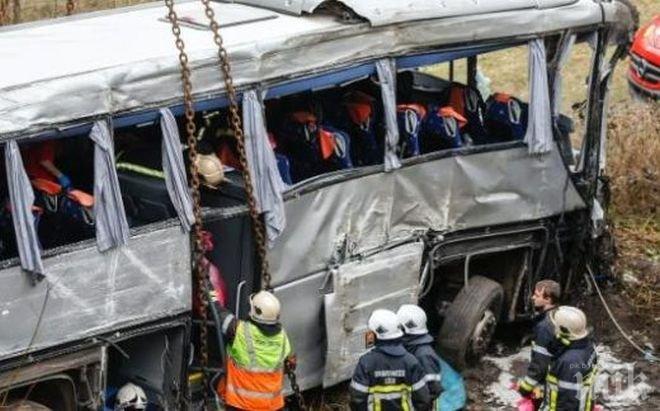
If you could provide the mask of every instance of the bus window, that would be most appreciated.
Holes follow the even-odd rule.
[[[586,130],[588,99],[593,53],[587,40],[573,45],[561,70],[559,104],[557,122],[562,152],[567,163],[580,169],[580,152],[582,151]]]
[[[431,152],[504,142],[522,141],[526,130],[527,104],[524,100],[527,96],[527,47],[523,46],[479,55],[477,70],[471,83],[467,58],[400,72],[398,80],[398,99],[397,114],[400,138],[400,152],[404,158]],[[489,77],[494,60],[501,62],[503,53],[506,61],[513,62],[507,71],[498,66],[496,77]]]
[[[123,202],[129,226],[136,227],[177,217],[177,212],[171,200],[166,184],[163,163],[163,134],[159,122],[158,122],[117,130],[115,134],[115,153],[117,173]],[[176,125],[180,127],[180,120]]]
[[[266,101],[267,126],[282,178],[285,183],[292,184],[326,173],[383,163],[383,141],[385,129],[380,87],[374,79],[365,79],[348,84],[334,87],[319,91],[311,91]]]
[[[85,137],[66,138],[20,143],[20,149],[25,171],[31,183],[34,194],[33,213],[40,245],[45,250],[80,241],[94,238],[93,193],[93,144]],[[0,223],[2,250],[2,258],[12,258],[18,255],[12,219],[11,207],[5,177],[1,189],[3,204],[0,214]]]

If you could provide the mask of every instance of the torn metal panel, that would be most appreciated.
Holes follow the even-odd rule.
[[[361,355],[366,351],[365,340],[368,319],[373,310],[380,308],[395,310],[404,303],[416,303],[420,270],[422,261],[423,243],[417,242],[385,251],[365,259],[340,266],[333,275],[334,292],[325,296],[324,302],[327,339],[327,351],[323,382],[324,387],[331,386],[350,378]]]
[[[97,347],[61,356],[42,362],[37,362],[0,375],[0,389],[12,386],[19,386],[25,383],[64,372],[69,370],[91,365],[95,363],[102,363],[103,354],[104,347]]]
[[[529,157],[526,146],[460,156],[451,156],[424,162],[405,160],[402,168],[388,173],[368,174],[292,197],[284,203],[290,227],[275,242],[272,250],[269,254],[274,284],[282,284],[325,269],[335,259],[339,249],[347,245],[349,257],[359,255],[395,241],[413,237],[417,232],[429,230],[451,231],[539,219],[586,207],[566,171],[556,145],[552,151],[542,157]]]
[[[85,248],[44,259],[44,265],[50,276],[36,286],[32,286],[19,267],[13,267],[0,271],[0,330],[13,330],[0,333],[0,360],[9,357],[81,339],[119,328],[172,316],[191,309],[191,270],[189,237],[176,225],[132,237],[126,246],[100,253],[92,243]]]
[[[548,8],[565,6],[575,3],[580,0],[445,0],[441,1],[435,0],[408,0],[404,1],[398,0],[341,0],[340,2],[368,20],[373,26],[377,26],[430,19],[435,19],[512,11],[539,8]]]
[[[161,20],[165,10],[162,4],[158,7],[130,9],[125,12],[0,30],[0,61],[6,62],[0,82],[0,140],[33,134],[44,130],[82,124],[103,115],[135,113],[144,110],[182,104],[180,72],[169,24]],[[354,62],[420,51],[426,48],[494,40],[594,25],[602,22],[601,8],[591,0],[580,0],[571,4],[548,11],[535,8],[498,12],[495,19],[493,14],[485,13],[422,20],[388,25],[374,29],[365,24],[345,25],[330,16],[295,17],[273,12],[278,17],[225,27],[222,32],[231,62],[235,85],[240,88],[277,82],[349,65]],[[224,86],[217,69],[217,49],[207,31],[185,27],[182,34],[190,60],[195,97],[205,99],[222,94]],[[241,15],[256,9],[242,4],[213,3],[216,16]],[[192,13],[200,7],[199,2],[187,2],[176,6],[180,14]],[[137,29],[141,34],[137,39],[133,34]],[[125,29],[118,32],[118,23]]]
[[[360,16],[366,19],[374,26],[380,26],[390,24],[429,19],[442,18],[528,9],[533,8],[543,9],[564,6],[572,4],[580,0],[440,0],[339,0],[334,3],[340,3],[352,10]],[[314,13],[322,4],[331,2],[324,0],[237,0],[236,2],[275,10],[279,12],[300,15],[304,13]]]

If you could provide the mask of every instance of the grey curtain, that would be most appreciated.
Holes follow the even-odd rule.
[[[191,195],[187,179],[183,156],[183,149],[181,143],[177,124],[173,115],[169,109],[165,108],[160,110],[160,124],[163,138],[162,143],[162,158],[163,170],[165,177],[165,181],[169,196],[176,211],[182,226],[185,231],[189,232],[192,224],[194,224],[195,220]]]
[[[111,124],[109,120],[95,122],[89,136],[95,144],[94,159],[94,211],[96,226],[96,236],[98,249],[102,252],[120,245],[125,245],[128,241],[130,234],[119,186],[115,163]]]
[[[257,206],[264,216],[269,246],[282,233],[286,225],[286,221],[282,193],[288,186],[281,180],[274,152],[269,142],[265,122],[264,111],[261,98],[254,89],[243,94],[243,118],[246,152],[248,163],[252,177],[252,183],[256,198]]]
[[[41,256],[41,250],[34,218],[32,208],[35,197],[30,181],[25,171],[20,151],[18,145],[15,141],[9,141],[5,147],[5,162],[12,217],[18,251],[22,268],[33,275],[33,279],[42,279],[45,273]]]
[[[396,115],[396,62],[392,59],[382,59],[376,62],[376,67],[379,80],[381,87],[381,91],[383,102],[386,127],[384,163],[385,171],[389,171],[401,167],[401,163],[397,153],[399,134]]]
[[[530,98],[527,130],[524,139],[528,146],[529,154],[542,154],[551,151],[553,142],[551,109],[550,104],[546,51],[542,39],[536,39],[529,42],[529,76]]]

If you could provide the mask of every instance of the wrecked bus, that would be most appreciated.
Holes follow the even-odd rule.
[[[363,349],[366,320],[371,310],[417,300],[427,309],[442,355],[460,369],[482,356],[498,324],[531,317],[529,297],[536,280],[552,277],[569,289],[604,237],[606,116],[607,93],[614,65],[624,55],[633,26],[629,6],[621,1],[551,0],[413,2],[415,7],[396,1],[243,1],[211,3],[223,34],[244,127],[248,164],[241,163],[229,121],[227,90],[218,66],[218,49],[202,4],[196,1],[176,2],[173,14],[157,3],[0,29],[0,138],[4,146],[0,292],[0,405],[28,400],[56,410],[112,408],[117,388],[130,381],[143,387],[156,409],[187,409],[222,372],[222,340],[217,338],[218,323],[200,320],[193,296],[193,244],[190,233],[196,195],[191,196],[184,94],[171,23],[175,17],[187,58],[197,151],[222,160],[222,183],[199,186],[205,258],[214,273],[212,286],[218,299],[239,316],[245,316],[248,296],[263,285],[243,176],[248,167],[266,234],[270,284],[283,303],[282,319],[298,355],[297,382],[302,389],[347,381]],[[563,113],[562,80],[573,48],[588,47],[582,131]],[[528,80],[528,96],[516,95],[486,79],[508,69],[486,70],[489,56],[523,48],[528,72],[509,74]]]

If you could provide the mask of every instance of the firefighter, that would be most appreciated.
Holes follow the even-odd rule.
[[[431,399],[426,382],[424,369],[417,359],[411,354],[407,352],[402,343],[403,332],[399,326],[396,314],[390,310],[377,309],[371,315],[368,321],[369,334],[375,335],[375,346],[360,358],[350,384],[350,409],[356,411],[376,409],[389,410],[431,410]]]
[[[398,321],[404,332],[403,343],[406,350],[415,356],[422,366],[425,372],[425,378],[431,399],[435,402],[439,397],[442,391],[441,378],[441,366],[440,359],[433,347],[434,339],[429,335],[426,324],[427,320],[426,314],[423,309],[416,305],[410,304],[406,304],[401,306],[397,312]]]
[[[197,164],[200,176],[202,177],[202,184],[208,188],[215,189],[224,181],[224,169],[222,163],[215,153],[204,154],[200,153],[197,158]]]
[[[554,327],[548,315],[555,309],[560,297],[560,285],[556,282],[552,280],[541,280],[535,286],[534,292],[531,298],[533,302],[535,310],[539,313],[535,320],[533,343],[531,357],[526,376],[518,382],[518,390],[522,396],[531,398],[538,397],[544,384],[547,371],[553,359],[553,353],[557,350],[557,345],[555,337]],[[535,398],[536,402],[540,402],[540,398]]]
[[[272,411],[282,409],[284,405],[283,389],[285,360],[294,366],[295,362],[287,335],[280,322],[280,301],[269,291],[260,291],[250,297],[249,321],[237,320],[228,310],[218,305],[223,334],[227,344],[227,364],[226,375],[221,381],[218,387],[218,393],[223,398],[228,410]]]
[[[592,402],[593,392],[593,385],[597,371],[597,355],[594,345],[589,336],[585,314],[579,308],[568,306],[562,306],[553,311],[549,315],[554,327],[557,340],[562,344],[562,350],[558,353],[547,374],[546,379],[544,398],[541,407],[541,411],[592,411],[594,403]]]
[[[148,402],[147,397],[143,389],[138,385],[131,383],[127,383],[119,389],[116,395],[114,411],[129,411],[144,410],[147,408]]]

